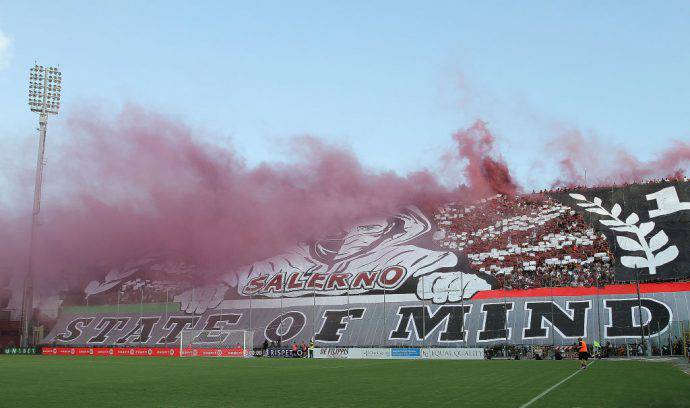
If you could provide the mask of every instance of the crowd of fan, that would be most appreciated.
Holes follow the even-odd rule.
[[[576,359],[578,351],[576,345],[561,345],[557,346],[547,345],[503,345],[499,344],[485,349],[485,358],[533,359],[537,360],[554,359],[558,360],[567,359]],[[635,341],[616,344],[607,341],[598,346],[590,344],[591,354],[594,358],[637,357],[647,356],[649,343],[644,344]],[[680,337],[651,340],[651,355],[658,356],[684,355],[686,346],[690,349],[690,342],[686,345]]]
[[[151,279],[146,279],[136,278],[122,283],[117,289],[95,295],[90,296],[88,300],[90,305],[103,304],[107,304],[111,305],[120,304],[159,303],[172,302],[175,295],[185,288],[179,283],[168,281],[158,281]]]
[[[439,209],[435,215],[441,233],[436,236],[441,246],[466,254],[476,272],[489,274],[495,277],[501,287],[512,289],[524,289],[538,287],[567,286],[591,286],[612,283],[614,258],[604,235],[587,224],[581,215],[544,194],[534,194],[525,196],[510,196],[498,195],[469,206],[451,204]]]
[[[679,171],[674,174],[664,178],[651,179],[644,181],[635,181],[618,183],[614,181],[612,182],[604,182],[596,184],[580,185],[572,185],[557,187],[547,190],[541,190],[540,193],[555,192],[563,192],[577,190],[603,188],[617,188],[635,185],[646,185],[672,183],[685,182],[690,180],[682,171]]]
[[[437,209],[434,215],[439,229],[435,238],[442,247],[465,254],[475,272],[492,275],[501,287],[508,289],[524,289],[540,287],[569,286],[593,286],[613,283],[615,259],[604,234],[594,229],[593,225],[587,224],[581,214],[553,199],[549,193],[576,190],[581,187],[571,187],[518,196],[497,195],[470,205],[451,203]],[[124,284],[118,292],[111,291],[92,299],[104,303],[170,302],[175,285],[165,286],[166,276],[157,277],[152,275],[144,279],[134,279]],[[648,180],[646,184],[688,181],[683,174],[662,179]]]

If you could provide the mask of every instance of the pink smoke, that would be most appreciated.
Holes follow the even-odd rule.
[[[446,157],[446,160],[452,160],[463,159],[467,161],[464,171],[466,181],[472,188],[472,194],[476,198],[498,193],[503,194],[516,194],[518,187],[513,180],[509,169],[504,160],[494,152],[495,139],[488,129],[485,122],[478,120],[469,128],[456,133],[452,136],[458,145],[458,155]]]
[[[49,144],[51,159],[47,172],[46,197],[37,246],[38,261],[37,274],[46,277],[62,276],[63,271],[76,273],[98,265],[112,265],[151,251],[171,252],[214,273],[221,272],[278,254],[296,243],[325,236],[369,217],[390,215],[403,206],[414,205],[426,208],[452,200],[462,200],[461,191],[475,197],[490,194],[516,192],[505,163],[490,156],[493,138],[481,121],[455,136],[460,146],[457,158],[467,158],[466,174],[468,185],[461,189],[444,187],[432,173],[424,170],[401,176],[391,172],[377,172],[366,169],[350,151],[330,146],[313,137],[306,136],[295,139],[290,146],[294,164],[264,164],[251,169],[233,151],[201,142],[187,126],[168,117],[130,106],[112,119],[91,112],[79,114],[69,119],[66,145]],[[14,244],[0,249],[0,263],[24,270],[26,265],[26,245],[30,215],[25,213],[18,217],[0,216],[0,239]]]
[[[686,174],[687,167],[690,163],[690,143],[683,141],[675,141],[652,160],[644,162],[639,160],[624,147],[605,143],[602,139],[594,136],[586,137],[580,132],[576,130],[568,130],[548,144],[547,157],[556,160],[560,175],[554,184],[556,186],[591,185],[602,185],[641,182],[657,178],[680,179]]]

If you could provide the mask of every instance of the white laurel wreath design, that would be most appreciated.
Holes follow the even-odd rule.
[[[674,244],[655,254],[653,253],[659,250],[668,243],[668,235],[661,229],[647,241],[646,237],[654,230],[655,225],[653,221],[644,222],[637,225],[639,218],[635,212],[630,213],[624,222],[620,217],[622,209],[618,202],[614,204],[610,211],[606,210],[602,205],[602,200],[597,196],[590,202],[582,194],[570,193],[569,195],[574,199],[580,201],[577,205],[592,213],[608,217],[611,219],[600,219],[599,222],[615,231],[634,234],[637,240],[623,235],[616,235],[616,239],[621,249],[628,251],[643,251],[646,256],[621,256],[621,264],[629,268],[648,268],[649,274],[654,275],[657,267],[672,261],[678,256],[679,250]]]

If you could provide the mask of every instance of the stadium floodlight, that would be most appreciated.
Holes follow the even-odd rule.
[[[29,78],[28,103],[31,111],[39,114],[39,142],[32,218],[28,267],[24,282],[22,306],[22,322],[21,347],[27,347],[32,343],[30,337],[31,320],[33,308],[33,250],[38,222],[38,215],[40,211],[45,145],[48,115],[52,114],[57,115],[59,111],[62,86],[62,74],[57,67],[46,67],[36,64],[30,69]]]
[[[62,75],[59,69],[54,67],[44,67],[37,64],[30,69],[29,82],[29,104],[31,111],[41,114],[57,114],[60,107],[60,103],[62,80]]]

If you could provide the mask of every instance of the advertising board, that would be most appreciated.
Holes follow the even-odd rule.
[[[484,348],[421,348],[421,359],[437,359],[460,360],[480,360],[484,359]]]
[[[421,358],[421,348],[391,348],[390,351],[390,356],[393,358]]]
[[[326,358],[335,359],[390,359],[390,349],[386,348],[355,348],[333,347],[331,348],[315,348],[314,355],[315,358],[328,359]]]
[[[270,348],[266,350],[265,356],[273,358],[298,358],[303,357],[303,353],[301,349],[298,349],[296,353],[291,349],[287,348]]]
[[[314,358],[327,359],[402,359],[406,358],[415,359],[440,359],[457,360],[484,359],[484,348],[354,348],[333,347],[329,348],[315,348]]]
[[[182,355],[179,348],[165,347],[154,347],[150,348],[136,347],[115,348],[107,347],[42,347],[42,355],[63,356],[113,356],[118,357],[122,356],[141,357],[241,357],[245,356],[242,348],[188,348],[182,349]]]

